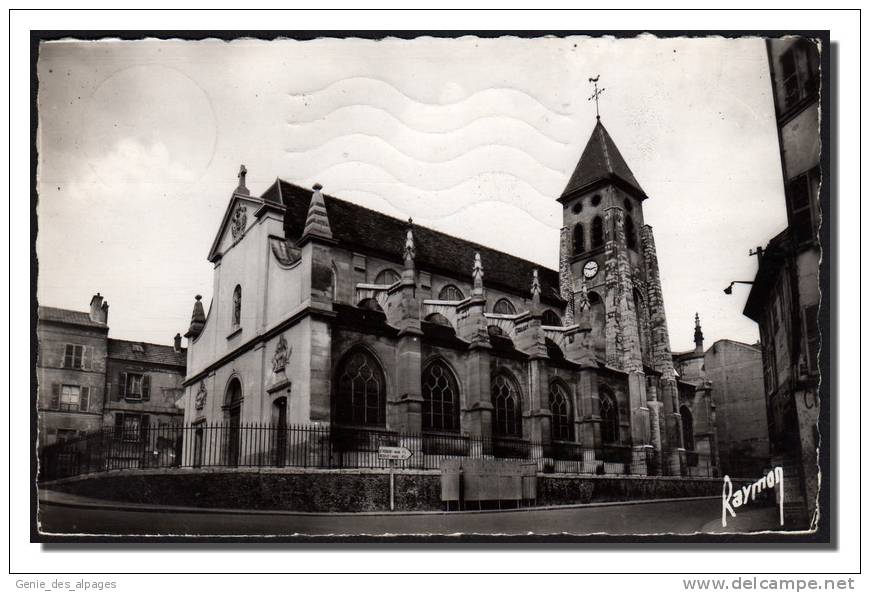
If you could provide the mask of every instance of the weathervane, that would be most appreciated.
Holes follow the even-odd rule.
[[[597,83],[601,75],[597,75],[596,77],[587,79],[594,84],[594,92],[587,100],[595,100],[596,108],[596,119],[600,119],[599,108],[599,97],[606,89],[604,88],[598,89]]]

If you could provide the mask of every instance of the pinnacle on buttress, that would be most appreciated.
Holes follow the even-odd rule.
[[[318,183],[314,183],[311,200],[302,237],[315,236],[330,239],[333,237],[324,200],[321,191],[322,185]]]
[[[413,270],[414,268],[414,262],[416,255],[416,251],[412,227],[413,223],[413,219],[409,217],[403,253],[403,257],[405,268]]]
[[[483,282],[484,272],[481,257],[478,251],[474,256],[474,261],[472,273],[473,281],[473,288],[472,293],[473,295],[482,296],[484,293]]]
[[[536,267],[533,271],[531,289],[531,293],[533,305],[534,307],[538,308],[540,304],[541,289],[539,281],[538,272]]]
[[[247,170],[244,164],[242,164],[238,173],[239,183],[234,193],[246,195],[250,195],[250,191],[246,186],[246,180]]]
[[[696,353],[703,353],[703,335],[700,322],[699,316],[697,312],[695,314],[695,320],[694,341],[696,345],[695,350]]]

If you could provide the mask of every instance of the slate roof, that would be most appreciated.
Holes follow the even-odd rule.
[[[615,181],[620,182],[641,199],[647,198],[645,194],[603,124],[598,120],[594,129],[567,185],[562,194],[562,198],[566,198],[571,194],[585,189],[600,181]]]
[[[141,342],[113,339],[109,338],[108,343],[108,358],[146,363],[186,367],[186,349],[182,348],[180,352],[176,352],[173,346],[161,345]],[[134,350],[134,346],[141,346],[143,351],[139,352]]]
[[[108,326],[105,324],[91,320],[89,313],[45,306],[38,306],[38,319],[44,321],[50,321],[104,329]]]
[[[480,252],[485,272],[484,285],[504,290],[514,294],[529,296],[533,269],[538,268],[543,301],[558,305],[562,304],[558,291],[558,272],[528,261],[484,246],[415,224],[413,228],[416,252],[417,269],[440,273],[470,282],[474,251]],[[408,222],[323,193],[333,238],[345,247],[378,256],[401,263]],[[299,238],[303,232],[311,198],[312,191],[279,179],[260,196],[265,202],[282,203],[286,207],[285,232],[287,237]]]

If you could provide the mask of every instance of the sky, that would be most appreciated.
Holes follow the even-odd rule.
[[[573,37],[557,38],[360,39],[195,41],[163,40],[78,42],[73,40],[42,44],[38,64],[38,301],[42,305],[87,311],[91,296],[98,291],[109,301],[110,337],[167,344],[188,328],[195,294],[211,299],[213,268],[206,258],[244,162],[249,189],[258,196],[278,177],[308,187],[319,181],[327,193],[557,269],[561,206],[557,201],[596,123],[590,76],[601,75],[600,117],[645,192],[644,219],[654,229],[672,350],[693,349],[694,313],[700,313],[707,347],[720,338],[755,343],[758,327],[741,314],[749,287],[737,284],[731,297],[722,292],[732,280],[752,280],[758,261],[747,253],[786,227],[786,214],[776,131],[764,43],[761,39],[657,39],[648,35],[630,39]]]

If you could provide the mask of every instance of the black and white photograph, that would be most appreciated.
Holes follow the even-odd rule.
[[[167,33],[128,38],[90,33],[38,40],[36,47],[36,337],[34,398],[37,538],[127,537],[516,536],[814,534],[822,521],[820,412],[828,403],[827,315],[819,315],[827,278],[821,274],[830,194],[825,151],[827,32],[772,35],[474,35],[327,35],[182,39]]]

